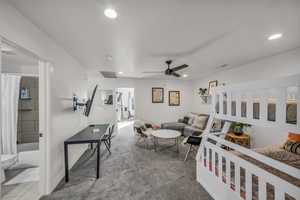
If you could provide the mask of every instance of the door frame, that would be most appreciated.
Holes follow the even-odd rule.
[[[114,104],[114,111],[115,109],[114,115],[114,119],[117,124],[119,122],[118,117],[118,112],[120,112],[120,111],[117,104],[118,94],[117,96],[118,92],[118,88],[116,88],[113,90],[113,94],[114,102],[113,100]]]
[[[51,62],[47,61],[48,60],[42,58],[34,53],[5,38],[0,35],[0,75],[2,71],[2,54],[1,47],[3,43],[7,44],[11,46],[21,52],[27,55],[32,57],[38,61],[38,66],[39,88],[39,133],[40,135],[39,140],[40,162],[39,196],[42,196],[51,193],[50,180],[50,161],[49,163],[50,157],[50,142],[49,138],[50,126],[50,91],[51,89],[50,84],[51,76],[51,72],[53,68]],[[0,82],[0,94],[1,92],[1,80]],[[0,186],[0,196],[1,194],[1,185]],[[0,138],[0,146],[1,144],[1,136]],[[0,113],[0,120],[1,118],[1,112]],[[1,98],[0,100],[0,106],[1,104]],[[1,119],[0,121],[0,127],[1,125]],[[1,161],[0,163],[0,169],[1,167]],[[0,128],[0,133],[2,131]],[[1,150],[0,155],[1,157]],[[1,111],[1,105],[0,110]]]
[[[2,39],[0,36],[0,72],[2,72]],[[2,109],[1,107],[2,103],[2,99],[0,97],[0,127],[2,127],[2,115],[1,113]],[[2,195],[2,176],[0,173],[0,198]],[[2,128],[0,128],[0,149],[2,149]],[[1,87],[2,89],[1,80],[0,83],[0,94],[2,94],[2,92]],[[0,161],[0,169],[2,169],[1,162],[1,158]],[[0,152],[0,159],[1,157],[1,150]]]
[[[119,91],[117,90],[122,89],[133,89],[134,93],[133,91],[134,97],[133,96],[134,100],[134,107],[136,111],[136,104],[135,106],[136,102],[135,104],[136,100],[135,91],[135,87],[118,87],[114,89],[114,104],[115,116],[115,120],[117,124],[119,122],[118,119],[118,114],[117,109],[120,112],[118,109],[117,102],[117,94]],[[134,120],[135,118],[135,113],[134,115]],[[122,120],[120,121],[121,123],[122,121]]]
[[[50,171],[49,167],[50,161],[50,134],[49,136],[50,128],[50,79],[52,64],[46,61],[41,61],[40,59],[39,64],[39,132],[40,136],[39,139],[40,161],[40,195],[42,196],[51,193],[50,178]]]

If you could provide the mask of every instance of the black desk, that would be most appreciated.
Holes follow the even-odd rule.
[[[73,144],[82,144],[86,143],[91,144],[96,143],[97,145],[97,179],[99,178],[100,160],[100,152],[101,138],[105,133],[109,125],[110,124],[102,124],[100,125],[91,125],[84,129],[68,139],[64,141],[64,145],[65,163],[65,181],[67,182],[69,181],[69,177],[68,152],[68,145]],[[93,132],[93,129],[99,129],[99,131],[97,132]]]

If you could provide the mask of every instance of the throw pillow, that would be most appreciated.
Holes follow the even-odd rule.
[[[191,113],[189,113],[187,117],[189,117],[188,125],[192,125],[194,120],[194,118],[198,115],[195,115]]]
[[[184,124],[188,124],[190,118],[186,116],[183,118],[183,122]]]
[[[154,130],[157,130],[161,128],[160,126],[156,125],[152,126],[153,131]]]
[[[288,139],[283,146],[284,150],[300,155],[300,142],[299,142],[292,140]]]
[[[298,142],[300,142],[300,134],[294,133],[289,133],[288,135],[288,139]]]
[[[196,128],[203,129],[201,130],[205,129],[206,121],[207,121],[207,117],[205,116],[197,116],[196,118],[195,116],[192,126]]]
[[[145,123],[145,127],[148,128],[152,128],[152,125],[148,123]]]

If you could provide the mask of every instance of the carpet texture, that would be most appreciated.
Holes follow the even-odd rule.
[[[96,154],[89,159],[93,152],[87,151],[75,165],[71,171],[69,183],[61,182],[52,194],[41,198],[43,200],[143,200],[213,200],[200,184],[196,182],[196,164],[193,154],[185,163],[183,161],[187,148],[180,144],[180,154],[176,153],[175,149],[168,149],[156,152],[150,149],[146,149],[143,145],[136,145],[136,137],[133,131],[132,123],[129,123],[118,127],[122,127],[115,136],[112,141],[112,153],[110,156],[103,145],[101,147],[101,177],[97,181],[95,178]]]

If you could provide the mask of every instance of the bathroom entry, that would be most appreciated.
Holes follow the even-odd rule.
[[[39,102],[38,95],[38,77],[28,76],[22,76],[20,82],[20,89],[19,93],[18,112],[17,145],[18,152],[30,151],[39,150],[39,110],[38,100]]]
[[[4,43],[1,44],[1,63],[1,126],[1,142],[0,146],[1,160],[1,200],[6,200],[10,199],[19,200],[37,200],[41,195],[42,190],[40,186],[45,183],[43,172],[45,165],[41,150],[44,150],[40,144],[43,144],[39,135],[40,129],[40,113],[41,104],[45,106],[44,102],[40,98],[45,96],[38,94],[41,92],[40,83],[44,83],[40,79],[42,66],[37,57],[29,55],[29,52],[23,53],[24,49]]]

